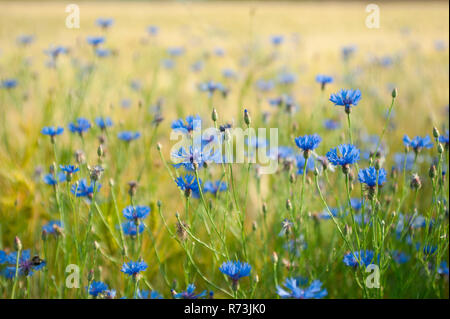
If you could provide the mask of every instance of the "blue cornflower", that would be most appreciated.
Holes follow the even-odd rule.
[[[345,108],[346,113],[350,113],[351,107],[357,105],[361,99],[361,91],[358,89],[354,90],[352,89],[346,90],[348,89],[342,89],[338,92],[330,95],[330,101],[334,103],[337,106],[344,106]]]
[[[197,61],[192,64],[191,65],[191,70],[195,72],[198,72],[202,70],[204,66],[204,62],[200,60],[198,61]]]
[[[0,250],[0,265],[6,263],[7,259],[7,255],[4,251]]]
[[[285,287],[291,291],[289,292],[285,290],[279,286],[277,286],[277,293],[280,297],[284,298],[305,299],[320,299],[327,296],[327,290],[322,288],[322,283],[318,280],[314,280],[309,287],[305,288],[301,288],[299,281],[295,278],[287,278],[284,283]]]
[[[150,207],[146,206],[139,205],[137,206],[128,206],[121,211],[126,219],[136,221],[136,220],[143,219],[147,217],[150,211]]]
[[[279,146],[277,152],[278,154],[278,159],[289,159],[295,157],[295,153],[294,149],[288,146]],[[277,151],[276,150],[270,152],[273,154]]]
[[[395,262],[399,264],[403,264],[409,261],[411,257],[406,254],[405,253],[394,250],[393,252],[392,250],[392,257]]]
[[[275,46],[277,46],[283,43],[284,37],[281,35],[272,35],[270,39],[271,43]]]
[[[65,175],[71,175],[79,171],[79,168],[73,165],[60,165],[61,170],[67,174]]]
[[[193,131],[195,127],[200,126],[201,126],[201,119],[199,115],[194,115],[196,116],[187,116],[185,121],[182,120],[184,119],[180,119],[173,121],[171,127],[172,129],[181,131],[185,133],[188,133]],[[198,123],[194,123],[197,122],[198,120]]]
[[[137,231],[139,228],[139,234],[140,234],[144,231],[145,227],[143,223],[140,223],[139,226],[136,226],[136,223],[133,221],[125,221],[127,222],[123,222],[120,226],[121,227],[124,234],[128,236],[135,236],[137,235]]]
[[[373,167],[368,167],[370,168],[363,169],[359,171],[358,176],[359,182],[365,184],[369,187],[375,187],[377,183],[377,177],[378,179],[378,185],[381,186],[386,180],[386,172],[384,168],[379,169],[378,173],[377,175],[377,170]]]
[[[198,86],[199,90],[204,92],[208,92],[208,96],[211,98],[216,90],[217,91],[223,92],[226,90],[224,86],[221,83],[212,81],[206,81],[208,82],[200,83]]]
[[[161,59],[161,64],[162,64],[164,68],[169,70],[174,68],[175,64],[175,61],[172,59],[163,59],[162,61]]]
[[[109,56],[112,54],[112,51],[108,49],[104,48],[96,48],[95,50],[95,54],[100,58],[108,57]]]
[[[206,192],[209,192],[214,195],[217,195],[219,191],[220,192],[227,190],[227,186],[226,182],[220,181],[211,182],[213,181],[208,181],[204,183],[204,188],[202,189]]]
[[[140,132],[136,132],[124,131],[118,133],[118,138],[126,142],[130,142],[133,140],[137,139],[141,136]]]
[[[414,151],[416,153],[420,152],[423,148],[431,148],[433,147],[433,143],[432,143],[430,138],[428,135],[424,137],[417,136],[412,139],[411,139],[406,135],[404,135],[403,140],[404,145],[407,147],[411,147]]]
[[[197,182],[197,180],[195,176],[188,174],[184,176],[184,180],[182,176],[175,178],[175,181],[180,190],[184,191],[185,195],[185,196],[189,197],[192,194],[193,197],[198,198],[200,195],[200,188],[202,184],[201,178],[200,180],[199,178],[200,186]]]
[[[221,267],[219,267],[219,270],[224,274],[230,277],[230,279],[234,282],[232,283],[237,283],[238,280],[244,277],[250,276],[251,268],[251,267],[248,263],[244,263],[239,261],[228,261],[223,263]]]
[[[347,266],[353,267],[357,267],[361,264],[360,263],[367,267],[369,265],[373,263],[374,259],[374,252],[370,250],[360,250],[359,252],[357,251],[353,253],[349,253],[345,255],[343,261]]]
[[[256,86],[260,91],[265,92],[271,91],[275,86],[275,82],[272,80],[267,80],[267,81],[263,79],[259,79],[256,83]]]
[[[326,85],[327,84],[332,83],[334,81],[333,77],[325,75],[320,74],[316,76],[315,80],[320,84],[321,84],[321,89],[324,90]]]
[[[89,295],[94,296],[92,297],[97,297],[101,294],[108,290],[108,286],[104,283],[102,282],[92,281],[89,287],[88,286],[88,291]]]
[[[223,69],[222,72],[222,76],[226,78],[233,79],[237,77],[237,74],[234,70],[230,69]]]
[[[177,299],[198,299],[205,296],[207,292],[206,290],[198,294],[195,294],[195,290],[196,288],[194,284],[189,284],[186,290],[179,293],[176,293],[172,290],[173,297]]]
[[[59,46],[52,46],[45,50],[44,53],[50,56],[52,60],[56,60],[59,55],[62,54],[66,54],[68,53],[68,49],[66,47],[58,45]]]
[[[144,271],[148,268],[147,264],[143,261],[139,261],[133,262],[135,261],[129,261],[128,263],[124,263],[120,271],[130,276],[136,277],[140,272]]]
[[[71,190],[72,194],[73,194],[77,197],[86,197],[90,199],[93,197],[94,187],[96,188],[95,190],[97,193],[100,189],[102,185],[99,183],[91,183],[91,185],[88,185],[86,179],[82,179],[77,183],[72,185]]]
[[[56,177],[55,174],[50,173],[43,176],[43,181],[48,185],[53,186],[57,184],[58,182],[62,182],[66,181],[66,176],[64,173],[60,172],[59,172]]]
[[[171,154],[172,159],[178,163],[172,165],[176,168],[183,166],[186,170],[191,171],[195,171],[195,165],[198,165],[197,169],[202,168],[205,164],[214,163],[221,163],[222,160],[219,151],[214,152],[214,148],[204,147],[209,144],[207,144],[202,147],[203,148],[190,146],[188,152],[183,146],[177,151]]]
[[[105,42],[105,38],[101,36],[88,36],[86,39],[87,43],[95,47],[96,47],[101,44]]]
[[[449,132],[447,129],[445,135],[440,135],[438,140],[439,140],[440,143],[444,143],[448,148],[449,142]]]
[[[163,296],[156,291],[153,291],[149,292],[148,290],[144,290],[142,291],[138,289],[136,297],[136,299],[163,299]]]
[[[323,121],[323,123],[324,127],[328,130],[335,130],[339,128],[340,128],[340,123],[337,121],[330,119]]]
[[[364,202],[365,201],[358,199],[360,198],[351,198],[350,200],[350,204],[353,209],[353,210],[358,211],[361,209]]]
[[[394,156],[394,161],[395,163],[394,168],[399,171],[402,172],[404,167],[407,172],[413,168],[415,157],[413,153],[406,153],[408,154],[400,153],[395,153]]]
[[[97,117],[95,120],[96,123],[98,127],[102,130],[106,130],[108,128],[106,127],[110,127],[114,124],[113,123],[111,119],[112,118],[106,117]]]
[[[184,54],[185,50],[183,47],[172,47],[167,49],[167,53],[171,56],[175,57],[180,56]]]
[[[283,85],[287,85],[292,84],[296,82],[297,78],[296,74],[288,72],[283,72],[279,74],[277,78],[278,83],[282,84]]]
[[[149,34],[149,35],[153,36],[157,35],[159,31],[159,27],[155,25],[151,25],[147,27],[147,31]]]
[[[14,88],[18,85],[18,81],[15,79],[4,79],[6,80],[2,80],[1,84],[1,88],[2,87],[6,89],[10,89]]]
[[[448,276],[449,274],[449,269],[448,265],[446,261],[442,261],[439,267],[437,272],[439,273],[437,274]]]
[[[437,250],[437,246],[431,245],[426,245],[422,247],[421,243],[417,242],[416,245],[416,250],[419,251],[421,247],[422,249],[423,254],[428,256],[431,255],[435,254]]]
[[[327,220],[331,219],[330,213],[326,209],[317,215],[319,219]],[[338,210],[338,208],[330,207],[329,209],[333,217],[338,217],[339,208]]]
[[[304,171],[305,161],[307,160],[303,157],[305,156],[298,155],[294,158],[296,159],[297,173],[297,174],[302,175],[303,175]],[[315,162],[313,158],[309,158],[307,163],[306,164],[306,173],[313,171],[314,171],[315,166]]]
[[[345,62],[346,61],[347,61],[354,52],[356,52],[357,48],[355,45],[347,45],[349,46],[344,46],[341,50],[342,56]]]
[[[63,227],[63,225],[61,221],[49,221],[47,224],[42,226],[42,230],[47,234],[55,235],[59,234],[59,232]]]
[[[352,164],[356,163],[360,158],[360,150],[355,146],[351,144],[340,144],[337,148],[333,148],[328,152],[326,154],[328,160],[332,165],[337,166],[339,165],[343,167],[347,167]]]
[[[114,24],[114,19],[112,18],[101,18],[101,17],[96,20],[96,25],[104,29],[106,29],[110,27]]]
[[[61,127],[54,127],[50,126],[48,127],[44,127],[41,131],[41,133],[45,135],[49,135],[52,139],[57,135],[59,135],[63,133],[64,129]]]
[[[29,35],[25,34],[23,35],[19,35],[16,39],[17,43],[24,46],[31,44],[34,40],[34,36],[33,35]]]
[[[45,260],[41,260],[37,255],[31,259],[30,250],[24,250],[20,252],[19,263],[19,267],[18,272],[19,276],[32,276],[34,271],[42,269],[46,264]],[[5,268],[4,271],[4,276],[10,279],[15,277],[17,256],[17,252],[12,252],[6,256],[6,264],[12,265]]]
[[[312,134],[314,135],[306,135],[295,138],[295,142],[298,148],[302,149],[304,152],[304,157],[308,157],[310,152],[316,148],[317,148],[321,141],[322,140],[320,136],[316,134]]]
[[[75,123],[70,123],[68,126],[69,130],[73,133],[77,133],[80,135],[82,135],[82,133],[86,132],[90,129],[91,125],[89,121],[87,119],[83,118],[78,118]]]

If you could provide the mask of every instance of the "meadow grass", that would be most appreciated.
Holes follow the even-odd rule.
[[[448,298],[448,88],[448,2],[380,3],[380,29],[368,29],[364,23],[367,15],[364,3],[186,3],[80,2],[80,29],[66,28],[65,3],[0,2],[0,252],[0,298],[42,298],[145,297],[145,291],[156,291],[165,298],[208,297],[212,291],[215,298],[286,298],[280,288],[288,277],[310,294],[293,297],[360,298]],[[171,159],[173,121],[199,114],[203,128],[230,124],[234,128],[278,128],[278,145],[290,148],[278,156],[278,169],[274,174],[260,175],[262,163],[209,163],[205,168],[201,160],[188,161],[177,169]],[[341,144],[353,144],[361,151],[359,160],[342,168],[328,163],[327,152]],[[348,113],[329,99],[342,88],[360,90],[362,98]],[[125,207],[142,205],[145,218],[132,218],[128,227],[142,227],[143,231],[131,237],[119,225],[126,221]],[[381,187],[363,186],[357,173],[374,166],[378,183],[384,168],[388,176]],[[322,141],[305,153],[296,145],[295,138],[318,133]],[[81,117],[87,119],[92,126],[79,134],[70,132],[69,125]],[[104,58],[85,40],[89,36],[104,36]],[[378,265],[380,288],[371,288],[365,283],[373,279],[369,264]],[[60,165],[71,164],[80,169],[59,182]],[[75,264],[80,271],[79,288],[70,288],[73,271],[66,266]],[[51,138],[41,131],[48,126],[63,126],[64,132]],[[113,26],[103,30],[94,23],[98,17],[114,18]],[[59,44],[68,50],[54,58],[43,52]],[[334,80],[322,89],[316,74],[329,74]],[[111,118],[112,126],[102,130],[95,121],[96,117]],[[215,195],[206,186],[205,181],[218,181],[217,187],[227,186]],[[128,142],[117,135],[121,132],[140,132],[140,136]],[[178,294],[194,283],[198,294],[206,291],[204,296]],[[403,135],[422,137],[407,148]],[[123,264],[143,260],[148,267],[138,264],[135,272]],[[21,35],[35,36],[29,46],[19,42]],[[261,79],[274,82],[266,92],[258,84]],[[81,196],[82,178],[93,188]],[[432,145],[414,146],[429,134]],[[275,35],[283,36],[282,44],[274,45],[270,39]],[[250,265],[251,271],[244,265],[223,264],[234,259]],[[198,89],[208,81],[213,94]],[[43,228],[49,221],[62,221],[62,225]],[[147,26],[159,26],[158,32],[150,36]],[[345,59],[343,47],[356,49]],[[232,277],[236,265],[244,278]],[[184,48],[179,57],[167,50]],[[310,288],[315,279],[321,281],[321,288]],[[226,69],[234,71],[237,76],[223,76]],[[271,106],[268,100],[279,98],[278,106]],[[186,174],[191,174],[192,183],[186,183]],[[258,151],[248,147],[245,154]]]

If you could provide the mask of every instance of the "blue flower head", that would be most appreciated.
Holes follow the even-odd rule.
[[[359,102],[361,99],[361,91],[357,89],[356,90],[350,89],[349,90],[345,89],[342,89],[338,92],[330,95],[330,101],[334,103],[337,106],[344,106],[347,113],[349,113],[352,106],[356,106]]]
[[[108,290],[108,286],[104,283],[102,282],[92,281],[89,287],[88,286],[88,291],[89,295],[94,296],[92,297],[97,297],[101,294]]]
[[[393,250],[395,251],[392,251],[392,257],[395,262],[399,264],[403,264],[409,261],[410,260],[410,256],[402,252]]]
[[[406,135],[404,135],[403,140],[404,145],[408,147],[410,147],[417,153],[421,151],[422,149],[427,148],[431,148],[433,147],[433,143],[432,143],[430,138],[428,135],[424,137],[417,136],[412,139],[411,139]]]
[[[79,171],[79,168],[73,165],[60,165],[60,169],[65,173],[66,173],[66,177],[68,174],[69,176]]]
[[[256,83],[256,88],[262,92],[267,92],[272,90],[275,86],[275,82],[272,80],[267,80],[267,81],[263,79],[259,79]]]
[[[208,192],[214,195],[216,195],[220,192],[227,190],[227,186],[226,182],[222,181],[218,181],[212,182],[213,181],[208,181],[204,183],[204,188],[203,188],[205,192]]]
[[[101,44],[105,42],[105,38],[101,36],[88,36],[86,39],[87,43],[93,46],[94,47],[96,47]]]
[[[281,287],[277,285],[277,294],[282,298],[307,299],[320,299],[327,296],[327,290],[322,288],[322,283],[318,280],[313,281],[309,287],[305,288],[301,288],[299,281],[295,278],[287,278],[284,283],[284,286],[291,291],[287,291]]]
[[[326,75],[318,74],[315,79],[317,83],[321,84],[321,89],[324,90],[326,85],[327,84],[332,83],[334,81],[333,77]]]
[[[449,132],[447,129],[445,135],[440,135],[438,140],[439,140],[440,143],[444,143],[448,148],[449,142]]]
[[[118,138],[126,142],[130,142],[133,140],[137,139],[142,135],[138,132],[123,131],[123,132],[118,133]]]
[[[438,269],[438,274],[445,276],[449,276],[449,269],[448,265],[446,261],[442,261]]]
[[[296,157],[297,174],[302,175],[303,175],[304,172],[305,160],[304,156],[298,155]],[[315,162],[313,158],[309,158],[306,165],[306,173],[313,171],[314,171],[315,166]]]
[[[86,179],[82,179],[77,183],[72,185],[71,190],[72,194],[73,194],[77,197],[86,197],[90,199],[92,199],[94,190],[94,184],[95,186],[95,191],[97,192],[101,189],[101,184],[97,183],[91,183],[91,185],[88,185]]]
[[[173,296],[174,298],[179,299],[198,299],[205,296],[207,292],[206,290],[198,294],[194,293],[196,288],[194,284],[189,284],[186,290],[179,293],[175,293],[172,289]]]
[[[102,130],[104,130],[113,125],[111,118],[107,117],[97,117],[95,120],[96,123],[98,127]]]
[[[18,83],[19,82],[15,79],[4,79],[6,80],[2,80],[1,84],[1,88],[2,87],[6,89],[11,89],[16,87]]]
[[[377,183],[377,178],[378,180],[378,185],[381,186],[386,180],[386,172],[384,168],[382,168],[378,171],[378,175],[376,169],[373,167],[368,167],[370,168],[363,169],[359,171],[358,176],[359,182],[365,184],[369,187],[375,187]]]
[[[50,126],[48,127],[44,127],[41,131],[42,134],[50,136],[53,139],[57,135],[59,135],[63,133],[64,129],[61,127],[54,127]]]
[[[129,261],[128,263],[124,263],[120,271],[130,276],[136,277],[139,273],[146,270],[148,266],[147,265],[144,261],[139,261],[133,262],[135,261]]]
[[[0,250],[0,265],[6,263],[7,259],[7,255],[4,251]]]
[[[50,173],[43,176],[43,180],[45,184],[52,186],[53,186],[59,183],[57,182],[62,182],[66,181],[66,176],[64,173],[60,172],[57,175]]]
[[[351,144],[342,144],[335,148],[330,150],[326,155],[328,160],[332,165],[337,166],[347,166],[356,163],[360,158],[360,150],[355,146]]]
[[[147,27],[147,31],[149,34],[149,35],[153,36],[157,35],[159,31],[159,27],[155,25],[151,25]]]
[[[328,119],[323,122],[324,127],[328,130],[335,130],[341,127],[339,122],[332,119]]]
[[[187,197],[191,195],[191,193],[194,198],[199,198],[200,194],[200,188],[202,184],[201,178],[200,180],[199,178],[200,186],[197,182],[197,180],[195,176],[188,174],[184,176],[184,178],[180,176],[175,179],[175,181],[180,190],[184,191],[184,192]]]
[[[374,261],[374,252],[370,250],[361,250],[353,253],[349,253],[344,256],[343,262],[348,266],[356,268],[357,267],[361,264],[367,267],[369,265],[373,263]]]
[[[248,263],[244,263],[239,261],[228,261],[223,263],[221,267],[219,267],[219,270],[224,274],[230,277],[230,279],[234,282],[236,282],[241,278],[249,276],[251,271],[251,267]]]
[[[42,230],[47,234],[55,235],[59,234],[61,228],[62,230],[63,226],[63,225],[61,221],[49,221],[46,225],[42,226]]]
[[[46,264],[45,260],[41,260],[38,256],[31,257],[30,250],[23,250],[20,254],[19,261],[18,276],[32,276],[34,272],[43,268]],[[5,277],[10,279],[15,277],[16,269],[17,256],[17,252],[12,252],[6,256],[6,264],[11,265],[4,269],[4,273],[3,273]]]
[[[73,133],[77,133],[80,135],[82,135],[82,133],[86,132],[90,129],[91,125],[89,121],[87,119],[83,118],[78,118],[75,123],[70,123],[68,126],[70,131]]]
[[[136,236],[137,234],[137,230],[139,230],[139,234],[140,234],[144,231],[145,227],[143,223],[140,223],[137,227],[135,222],[130,220],[130,221],[123,222],[120,226],[121,227],[124,234],[124,235],[131,236]]]
[[[317,148],[321,141],[322,140],[320,136],[316,134],[312,134],[314,135],[306,135],[295,138],[295,142],[298,148],[302,149],[305,153],[303,154],[307,154],[311,151]]]
[[[151,207],[138,205],[139,206],[128,206],[121,211],[126,219],[134,221],[146,218],[150,212],[150,208]]]
[[[106,29],[110,27],[114,24],[114,19],[112,18],[101,18],[101,17],[96,20],[96,25],[104,29]]]
[[[201,126],[201,119],[199,115],[194,115],[196,116],[187,116],[185,121],[182,120],[184,119],[179,119],[172,122],[171,128],[174,130],[182,131],[184,133],[189,133],[193,131],[197,126]]]
[[[281,35],[272,35],[270,39],[272,44],[275,46],[277,46],[283,43],[284,37]]]

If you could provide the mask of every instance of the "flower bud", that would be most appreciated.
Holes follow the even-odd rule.
[[[397,88],[394,88],[392,91],[392,98],[396,98],[398,94],[398,92]]]
[[[430,166],[429,172],[429,176],[432,180],[433,179],[435,178],[437,173],[436,167],[434,164]]]
[[[102,145],[100,144],[97,149],[97,153],[98,157],[102,157],[104,153]]]
[[[289,198],[288,200],[287,198],[286,203],[286,208],[288,211],[292,210],[292,204]]]
[[[433,135],[435,138],[439,138],[440,135],[438,129],[435,127],[433,127]]]
[[[420,176],[417,174],[413,174],[411,179],[410,186],[413,189],[418,189],[422,186]]]
[[[441,154],[443,153],[444,149],[441,143],[439,143],[437,147],[438,153]]]
[[[251,122],[251,119],[249,113],[247,109],[245,109],[244,112],[244,121],[247,126],[249,126]]]
[[[22,243],[19,237],[17,236],[16,235],[14,242],[15,248],[17,251],[21,251],[23,247],[22,244]]]
[[[212,117],[213,122],[217,122],[218,118],[218,114],[216,109],[214,108],[212,112],[211,119]]]
[[[156,146],[158,151],[160,151],[162,149],[162,145],[159,143],[158,142]]]

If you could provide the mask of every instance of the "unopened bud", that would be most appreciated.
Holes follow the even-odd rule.
[[[435,165],[431,165],[429,171],[429,176],[432,180],[433,179],[436,177],[437,172],[436,167]]]
[[[19,237],[17,236],[16,235],[14,242],[15,248],[17,251],[21,251],[23,247],[22,244],[22,243]]]
[[[162,149],[162,145],[159,143],[158,142],[156,146],[158,151],[160,151]]]
[[[398,94],[398,92],[397,88],[394,88],[392,91],[392,98],[396,98]]]
[[[433,135],[435,138],[439,138],[440,135],[438,129],[435,127],[433,127]]]
[[[441,143],[439,143],[437,147],[438,153],[441,154],[443,153],[444,149]]]
[[[291,209],[292,211],[292,204],[289,198],[288,200],[287,198],[286,203],[286,209],[290,211]]]
[[[97,153],[98,157],[102,157],[103,155],[103,148],[101,144],[100,144],[97,149]]]
[[[247,126],[249,126],[251,122],[251,118],[247,109],[245,109],[244,112],[244,121]]]
[[[413,174],[411,179],[410,186],[413,189],[419,189],[421,186],[421,180],[419,175],[417,174]]]
[[[218,114],[216,109],[214,108],[212,112],[211,119],[212,117],[213,122],[216,122],[218,119]]]

